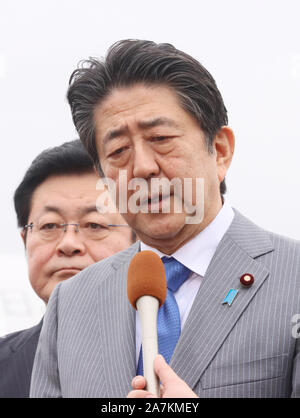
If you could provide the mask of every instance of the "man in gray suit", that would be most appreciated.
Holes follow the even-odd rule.
[[[120,214],[99,214],[95,206],[95,201],[100,192],[95,188],[100,177],[95,171],[93,162],[78,139],[44,151],[35,158],[17,189],[14,196],[15,209],[25,248],[28,264],[29,280],[36,294],[47,304],[55,285],[69,278],[91,264],[126,248],[132,244],[132,233],[129,227],[111,227],[107,225],[125,224]],[[18,331],[0,338],[0,398],[22,398],[29,397],[30,381],[35,353],[42,324],[42,320],[37,325],[25,330]],[[67,229],[67,222],[78,222],[79,219],[87,227],[78,233],[71,227]],[[62,223],[66,224],[64,228],[59,227]]]
[[[182,382],[183,388],[200,397],[300,397],[300,359],[298,334],[293,332],[295,315],[300,312],[300,246],[298,242],[264,231],[231,207],[225,199],[225,176],[232,160],[234,148],[234,134],[227,124],[227,113],[222,98],[213,78],[199,62],[168,44],[158,44],[148,41],[127,40],[119,42],[111,47],[105,60],[89,60],[73,73],[68,93],[73,119],[81,139],[99,169],[115,186],[117,203],[127,222],[137,233],[141,241],[124,251],[90,267],[67,282],[57,285],[48,306],[35,361],[31,391],[32,397],[125,397],[130,390],[132,378],[141,371],[141,329],[138,316],[127,300],[126,284],[129,264],[137,251],[150,250],[157,253],[164,262],[168,280],[168,263],[175,265],[175,270],[184,271],[185,281],[175,288],[168,283],[167,299],[172,298],[181,331],[169,363]],[[171,186],[168,192],[151,190],[156,180],[167,180]],[[166,321],[166,332],[173,327],[173,318]],[[133,395],[142,396],[146,393],[139,391]],[[139,190],[134,188],[134,183],[141,186]],[[172,392],[161,392],[166,396]],[[179,182],[181,190],[175,187]]]

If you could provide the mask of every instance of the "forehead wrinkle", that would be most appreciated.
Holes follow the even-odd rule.
[[[41,213],[42,215],[48,213],[55,213],[61,216],[65,216],[66,215],[66,211],[65,210],[55,206],[46,205],[43,209]],[[87,214],[95,212],[98,213],[97,209],[95,205],[92,205],[92,206],[77,208],[76,207],[75,212],[79,214],[81,216],[87,215]]]

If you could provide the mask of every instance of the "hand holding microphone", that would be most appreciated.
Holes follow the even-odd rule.
[[[129,267],[128,274],[127,290],[129,300],[133,307],[137,310],[141,320],[143,361],[144,373],[147,383],[147,390],[159,397],[159,380],[154,371],[154,359],[158,353],[157,330],[157,316],[158,310],[163,304],[165,300],[167,292],[167,286],[164,266],[159,256],[151,251],[143,251],[136,254],[132,260]]]
[[[154,369],[162,385],[159,398],[197,398],[198,396],[192,390],[172,369],[166,362],[162,355],[157,355],[154,361]],[[146,390],[145,379],[144,377],[139,376],[132,379],[132,391],[126,396],[129,398],[153,398],[158,396]]]

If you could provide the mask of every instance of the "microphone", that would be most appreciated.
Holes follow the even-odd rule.
[[[164,265],[160,258],[156,253],[146,250],[136,254],[131,261],[128,272],[127,288],[128,298],[131,304],[138,312],[141,321],[142,335],[142,349],[144,374],[147,384],[146,389],[159,397],[159,380],[154,371],[153,361],[158,352],[157,327],[157,318],[158,310],[163,304],[165,300],[167,292],[167,286]]]

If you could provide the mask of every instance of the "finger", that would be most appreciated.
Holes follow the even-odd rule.
[[[144,389],[146,386],[146,379],[142,376],[135,376],[132,380],[131,384],[133,389],[135,390]]]
[[[175,381],[181,380],[172,369],[166,362],[163,357],[162,355],[157,355],[154,361],[154,369],[160,380],[162,385],[165,385],[167,382],[168,384],[173,380],[177,380]]]
[[[154,398],[155,396],[151,393],[147,391],[143,390],[134,390],[130,392],[129,392],[127,396],[127,398]]]

